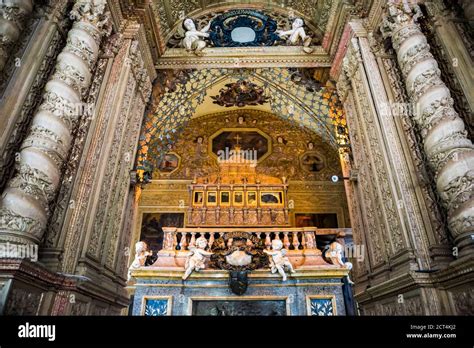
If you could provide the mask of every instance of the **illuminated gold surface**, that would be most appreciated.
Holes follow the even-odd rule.
[[[213,139],[219,135],[224,132],[255,132],[261,135],[267,139],[268,148],[266,153],[260,158],[259,158],[257,162],[260,163],[272,153],[272,141],[271,137],[261,130],[257,128],[222,128],[213,134],[209,137],[208,148],[208,155],[217,160],[217,156],[212,150],[212,143]]]

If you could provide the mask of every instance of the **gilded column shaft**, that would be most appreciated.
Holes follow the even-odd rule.
[[[464,123],[453,108],[453,102],[448,88],[441,79],[437,63],[430,51],[426,38],[415,21],[422,14],[416,5],[413,10],[406,5],[402,6],[391,3],[388,6],[388,14],[384,19],[382,29],[384,36],[392,38],[393,46],[397,53],[397,59],[404,77],[406,89],[414,107],[414,119],[421,132],[424,147],[429,163],[434,170],[437,188],[443,204],[447,208],[449,229],[458,246],[463,246],[474,242],[470,237],[474,230],[473,226],[474,220],[474,153],[472,143],[467,137]]]
[[[2,71],[8,58],[11,49],[20,36],[22,30],[27,16],[31,14],[33,9],[33,4],[32,0],[5,0],[0,2],[0,71]]]
[[[0,239],[24,243],[38,243],[42,237],[46,226],[49,213],[49,204],[53,199],[60,182],[61,168],[68,155],[72,139],[72,132],[77,121],[82,115],[85,106],[82,102],[91,83],[91,72],[97,60],[102,33],[109,22],[108,16],[104,15],[106,0],[88,0],[76,2],[70,14],[71,18],[75,21],[68,35],[66,46],[58,56],[54,73],[46,84],[42,102],[33,118],[29,133],[22,144],[16,174],[9,182],[0,202]]]

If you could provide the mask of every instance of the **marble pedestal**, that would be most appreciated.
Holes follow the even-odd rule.
[[[271,274],[269,270],[259,270],[249,273],[247,291],[241,296],[233,294],[228,285],[229,279],[227,271],[215,270],[205,270],[198,273],[193,273],[185,282],[181,279],[183,271],[169,268],[145,267],[132,272],[135,283],[128,288],[133,297],[132,314],[157,316],[164,315],[313,315],[346,315],[342,287],[342,279],[347,273],[348,269],[324,266],[311,269],[298,270],[293,274],[288,276],[288,280],[284,283],[278,275]],[[242,307],[233,301],[246,301]],[[215,305],[209,301],[215,301]]]

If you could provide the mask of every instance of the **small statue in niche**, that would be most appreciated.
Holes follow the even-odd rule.
[[[197,272],[202,269],[205,269],[205,263],[206,257],[211,256],[213,253],[205,250],[208,244],[207,240],[202,236],[196,239],[196,247],[191,247],[189,248],[192,254],[187,258],[185,265],[185,272],[182,278],[183,280],[187,279],[192,272],[195,271]]]
[[[281,136],[278,136],[277,139],[277,143],[281,145],[286,145],[287,141]]]
[[[210,23],[200,30],[197,30],[196,26],[192,18],[188,18],[183,21],[183,27],[186,31],[185,36],[182,41],[182,45],[187,51],[191,51],[195,54],[199,56],[203,56],[203,50],[208,44],[200,38],[208,38],[209,34],[208,32],[210,28],[211,23]]]
[[[203,143],[203,138],[202,136],[198,136],[196,139],[196,143],[200,145]]]
[[[343,262],[342,256],[343,254],[344,247],[339,243],[335,241],[330,244],[328,249],[325,254],[325,257],[330,260],[330,262],[334,265],[349,269],[350,271],[353,267],[353,266],[351,262]],[[347,279],[350,284],[354,284],[354,283],[350,278],[348,274]]]
[[[287,31],[277,30],[276,32],[279,36],[279,37],[283,39],[287,39],[287,42],[291,45],[299,45],[301,40],[303,46],[303,51],[306,53],[312,53],[313,49],[310,47],[312,39],[310,36],[306,35],[304,28],[304,21],[300,18],[296,18],[292,24],[292,29]]]
[[[204,174],[203,170],[207,165],[207,147],[203,136],[199,135],[194,141],[195,144],[194,151],[190,153],[191,161],[192,165],[195,169],[195,173],[199,176],[203,176]]]
[[[144,266],[148,256],[152,256],[153,252],[148,250],[148,246],[145,241],[140,241],[135,244],[135,256],[134,260],[130,266],[129,268],[128,275],[128,279],[130,282],[131,278],[131,272],[134,270]]]
[[[272,244],[272,250],[263,250],[267,255],[271,256],[270,261],[271,272],[274,273],[278,272],[282,277],[283,281],[287,281],[287,277],[285,271],[285,267],[292,273],[296,273],[292,265],[289,260],[285,255],[287,254],[287,250],[283,248],[283,242],[280,240],[274,239],[271,244]]]

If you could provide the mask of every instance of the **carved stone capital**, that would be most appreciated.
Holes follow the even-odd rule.
[[[390,1],[387,5],[387,13],[382,22],[380,28],[382,33],[384,37],[388,37],[396,35],[401,29],[409,28],[414,26],[419,27],[416,23],[418,18],[422,17],[422,12],[418,5],[410,6],[404,3],[396,4]]]
[[[362,58],[359,44],[357,38],[352,38],[346,55],[343,60],[343,64],[342,68],[344,73],[346,74],[349,79],[351,79],[357,71],[359,67],[360,62],[362,62]]]

